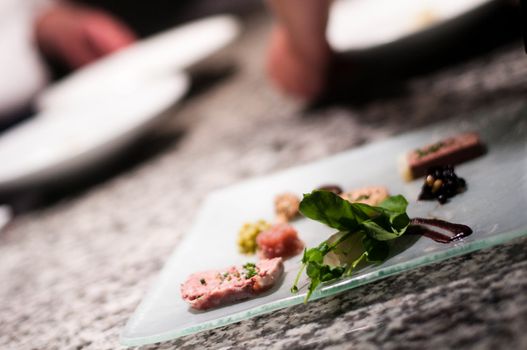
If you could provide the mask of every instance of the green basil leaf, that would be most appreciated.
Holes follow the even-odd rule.
[[[309,299],[314,291],[318,286],[321,282],[319,279],[311,279],[311,281],[308,288],[308,292],[304,300],[304,303],[306,303]]]
[[[352,203],[331,192],[325,191],[314,191],[309,194],[305,194],[300,204],[300,211],[304,216],[323,223],[342,232],[338,239],[324,241],[318,247],[305,250],[302,260],[304,266],[299,272],[292,289],[295,293],[298,290],[296,286],[303,268],[306,267],[306,273],[310,280],[308,291],[305,301],[307,301],[317,287],[323,282],[331,281],[342,277],[351,275],[357,266],[364,261],[370,262],[383,262],[389,255],[389,246],[386,241],[395,239],[405,233],[410,221],[406,211],[408,203],[404,197],[400,195],[388,198],[376,207],[358,203]],[[346,257],[352,251],[353,262],[342,260],[337,267],[324,264],[324,256],[333,251]],[[350,237],[359,237],[351,247],[349,243]]]
[[[345,270],[344,268],[339,266],[333,267],[332,267],[328,265],[322,265],[320,271],[320,278],[321,282],[325,282],[333,280],[341,277]]]
[[[381,241],[391,240],[396,238],[405,232],[388,230],[373,220],[369,220],[362,223],[361,225],[362,227],[369,237]]]
[[[363,238],[362,242],[364,249],[367,253],[367,260],[370,262],[381,262],[385,260],[389,255],[389,246],[387,242],[383,241],[376,240],[367,235]]]
[[[323,256],[325,256],[330,250],[331,252],[332,247],[326,242],[328,241],[323,241],[318,247],[318,249]]]
[[[406,213],[403,213],[399,214],[391,214],[389,218],[392,228],[397,231],[401,233],[400,234],[404,233],[404,232],[410,223],[410,219]]]
[[[351,203],[351,204],[354,208],[364,214],[362,215],[363,220],[362,221],[373,218],[377,217],[383,214],[384,210],[384,209],[376,207],[361,203]]]
[[[397,196],[393,196],[389,197],[383,201],[377,206],[381,208],[382,208],[390,212],[395,213],[405,213],[407,208],[408,204],[407,200],[401,195],[395,195]]]
[[[306,274],[313,280],[313,279],[317,279],[318,280],[320,276],[320,264],[316,263],[308,263],[307,266],[306,270]]]
[[[360,207],[355,205],[333,193],[328,191],[314,191],[309,194],[305,194],[299,208],[301,213],[308,218],[321,222],[331,227],[341,231],[353,231],[357,230],[359,223],[370,218]]]
[[[313,263],[318,263],[318,264],[322,263],[324,255],[318,248],[311,248],[307,250],[305,250],[304,255],[302,261],[304,264]]]

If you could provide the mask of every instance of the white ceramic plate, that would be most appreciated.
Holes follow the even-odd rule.
[[[45,90],[37,100],[37,106],[40,110],[49,109],[57,109],[62,107],[84,105],[105,99],[107,95],[112,95],[136,86],[146,79],[152,79],[177,72],[197,63],[230,43],[238,34],[240,30],[238,21],[232,16],[223,15],[203,19],[172,29],[141,41],[125,49],[121,50],[90,65]]]
[[[112,96],[111,101],[101,102],[86,107],[43,112],[16,127],[10,129],[0,137],[0,192],[11,191],[29,186],[36,186],[60,179],[89,167],[124,147],[146,131],[163,116],[164,112],[182,97],[188,88],[188,77],[182,73],[148,82]]]
[[[0,205],[0,231],[11,221],[12,217],[12,211],[10,207],[4,205]]]
[[[332,47],[338,52],[367,50],[372,48],[397,42],[399,40],[430,30],[439,30],[448,25],[454,20],[463,18],[467,20],[472,16],[477,16],[478,10],[497,2],[496,0],[338,0],[333,3],[330,13],[330,19],[328,24],[327,37]]]
[[[285,279],[274,291],[253,299],[203,312],[194,311],[181,299],[180,285],[190,273],[243,263],[257,258],[249,258],[238,253],[236,244],[237,232],[244,222],[262,219],[273,220],[273,197],[287,190],[301,195],[323,184],[337,184],[346,189],[371,185],[387,185],[392,194],[403,194],[410,202],[408,212],[411,217],[434,217],[471,226],[475,232],[463,240],[449,244],[441,244],[424,237],[403,245],[406,249],[386,260],[383,264],[362,269],[353,276],[322,287],[313,293],[313,299],[332,295],[407,270],[494,245],[518,237],[527,235],[527,216],[523,215],[527,209],[527,109],[494,113],[490,115],[475,115],[473,121],[456,121],[353,150],[316,162],[215,192],[206,199],[193,227],[168,261],[156,283],[145,297],[122,333],[121,340],[124,345],[139,345],[166,340],[221,326],[302,302],[306,291],[304,281],[299,294],[291,295],[290,288],[300,265],[300,255],[285,262]],[[415,202],[422,185],[422,179],[409,183],[402,182],[397,169],[397,157],[409,150],[464,130],[479,131],[489,150],[486,155],[456,167],[457,174],[466,179],[469,188],[466,192],[453,198],[447,205],[442,206],[435,202]],[[308,247],[316,246],[334,231],[316,222],[304,218],[292,223]],[[397,243],[408,239],[404,236]]]

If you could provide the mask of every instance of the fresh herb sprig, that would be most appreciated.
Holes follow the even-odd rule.
[[[424,149],[417,149],[415,150],[418,156],[418,158],[421,158],[433,153],[437,152],[437,151],[445,146],[445,143],[443,142],[438,142]]]
[[[255,264],[253,263],[245,263],[247,264],[243,265],[245,279],[249,279],[255,276],[258,272]]]
[[[342,277],[351,275],[356,267],[362,262],[382,262],[389,256],[389,246],[387,241],[392,240],[404,234],[410,222],[406,210],[408,203],[404,197],[400,195],[389,197],[377,206],[371,206],[360,203],[352,203],[331,192],[317,190],[305,195],[300,204],[300,212],[306,217],[323,223],[342,232],[335,242],[324,241],[317,247],[304,250],[302,261],[302,266],[291,289],[294,294],[298,291],[298,282],[304,268],[310,281],[305,301],[309,299],[313,292],[321,283],[331,281]],[[362,253],[352,262],[333,266],[324,262],[324,256],[342,246],[343,242],[353,237],[358,239],[362,246]]]

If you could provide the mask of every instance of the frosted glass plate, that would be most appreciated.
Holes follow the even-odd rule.
[[[285,262],[285,277],[283,283],[272,292],[251,300],[204,312],[192,311],[180,297],[179,286],[191,272],[243,263],[251,259],[237,253],[236,240],[238,228],[246,221],[273,218],[273,197],[284,191],[292,191],[300,194],[308,192],[322,184],[334,183],[349,188],[379,184],[388,186],[392,194],[402,193],[410,201],[409,212],[410,217],[435,217],[472,226],[474,233],[462,241],[443,245],[424,237],[407,243],[406,249],[379,265],[367,267],[351,277],[322,287],[313,294],[313,299],[329,296],[407,270],[498,244],[527,234],[527,115],[527,109],[517,110],[479,116],[472,121],[458,121],[436,126],[346,152],[306,165],[290,169],[277,174],[253,180],[215,192],[206,199],[192,229],[167,262],[157,281],[135,312],[121,335],[123,345],[139,345],[163,341],[217,327],[301,303],[305,295],[305,287],[295,296],[289,291],[299,266],[300,256]],[[467,180],[468,190],[443,206],[433,202],[416,202],[422,179],[407,184],[400,179],[397,167],[397,157],[408,150],[463,130],[478,130],[488,146],[489,152],[484,156],[456,167],[457,174]],[[308,247],[317,245],[333,231],[320,224],[301,218],[293,224]]]

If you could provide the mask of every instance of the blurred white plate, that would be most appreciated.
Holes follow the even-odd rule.
[[[0,205],[0,231],[11,221],[12,217],[12,212],[10,208],[6,205]]]
[[[120,150],[153,126],[174,103],[181,99],[188,88],[188,78],[184,73],[150,81],[146,81],[124,92],[112,96],[112,100],[78,108],[65,109],[43,112],[1,135],[0,140],[0,192],[11,191],[31,186],[38,186],[53,181],[55,182],[89,167]]]
[[[43,91],[37,100],[37,106],[40,110],[61,108],[69,106],[76,106],[104,99],[106,95],[111,95],[134,87],[145,79],[160,77],[179,71],[195,64],[227,45],[240,33],[239,23],[233,16],[221,15],[200,20],[172,29],[139,42],[125,49],[121,50],[90,65]]]
[[[496,0],[339,0],[334,2],[331,9],[327,32],[327,37],[332,47],[339,52],[364,50],[397,42],[398,40],[431,30],[438,30],[445,26],[449,26],[454,20],[467,20],[471,17],[475,17],[485,9],[496,3]]]

